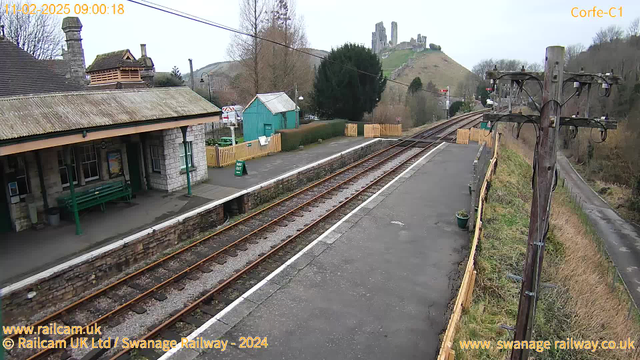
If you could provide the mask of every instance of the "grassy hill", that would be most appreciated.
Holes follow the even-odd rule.
[[[388,76],[394,70],[400,67],[411,58],[414,59],[412,64],[403,70],[395,80],[408,84],[417,76],[421,78],[423,85],[431,81],[439,88],[445,88],[450,85],[451,94],[455,93],[455,88],[460,82],[464,81],[466,76],[472,73],[467,69],[441,51],[427,50],[417,53],[410,50],[392,50],[386,58],[382,60],[383,73]],[[400,87],[406,90],[406,88],[398,84],[388,83],[388,88]]]

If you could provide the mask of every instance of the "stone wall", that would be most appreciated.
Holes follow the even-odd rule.
[[[163,130],[163,137],[164,153],[166,174],[162,174],[166,177],[166,190],[171,192],[183,188],[187,186],[185,170],[180,168],[183,166],[180,155],[183,150],[183,139],[181,130],[177,128],[175,129]],[[189,169],[191,170],[191,185],[204,181],[208,179],[208,174],[206,157],[205,136],[204,125],[200,125],[190,126],[187,132],[187,141],[192,142],[193,167]]]
[[[83,191],[85,186],[90,187],[113,181],[122,181],[122,177],[129,179],[126,145],[122,138],[111,138],[103,140],[77,144],[73,146],[76,162],[76,168],[77,178],[76,191]],[[57,207],[57,197],[69,195],[69,187],[62,187],[58,159],[58,152],[62,151],[62,147],[57,147],[28,152],[16,155],[22,158],[26,165],[30,195],[37,208],[39,222],[46,223],[45,209],[38,169],[36,155],[40,155],[45,188],[49,207]],[[82,158],[80,148],[86,145],[94,145],[98,161],[99,178],[91,181],[85,179],[81,164]],[[20,231],[27,229],[32,225],[29,216],[28,204],[25,197],[21,202],[9,205],[14,231]],[[107,159],[106,154],[111,151],[120,151],[122,157],[123,175],[115,178],[109,178]],[[3,157],[0,161],[3,161],[3,168],[8,172],[8,157]],[[138,141],[138,136],[130,136],[128,141]]]
[[[116,277],[140,264],[185,241],[196,238],[202,233],[224,222],[224,212],[234,215],[248,211],[311,183],[382,149],[391,146],[393,141],[376,141],[316,166],[265,186],[212,208],[179,223],[142,236],[137,239],[96,256],[89,256],[87,260],[60,272],[49,276],[30,285],[2,297],[2,312],[8,324],[23,316],[30,316],[58,302],[66,302],[89,290],[105,286]],[[36,291],[36,296],[27,300],[27,294],[31,291]]]
[[[2,297],[2,312],[6,323],[11,323],[23,316],[30,316],[57,303],[64,302],[94,288],[102,287],[112,279],[121,275],[135,266],[150,260],[164,251],[190,239],[196,238],[201,234],[224,222],[223,205],[218,205],[204,212],[171,226],[152,232],[124,245],[118,246],[112,249],[79,264],[68,268],[21,289]],[[36,294],[32,299],[28,299],[27,293],[35,290]]]

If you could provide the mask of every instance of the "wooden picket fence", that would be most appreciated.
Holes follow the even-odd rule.
[[[355,124],[347,123],[345,127],[345,136],[350,137],[357,137],[358,133],[357,128],[357,124]]]
[[[367,137],[395,136],[402,136],[402,124],[364,124],[364,136]]]
[[[402,136],[402,125],[400,124],[379,124],[381,128],[380,131],[381,136]]]
[[[234,164],[236,160],[245,160],[265,156],[271,153],[281,152],[281,134],[277,133],[271,136],[268,144],[263,146],[260,145],[259,140],[255,140],[227,147],[208,146],[206,147],[207,159],[207,165],[210,167],[223,167],[229,165]]]
[[[493,147],[493,138],[490,133],[490,131],[478,128],[473,128],[469,129],[457,129],[456,142],[459,144],[468,144],[470,140],[480,143],[486,143],[488,147]]]
[[[450,317],[446,331],[444,335],[437,360],[453,360],[456,353],[452,350],[454,337],[463,308],[468,309],[471,304],[474,285],[476,277],[475,263],[476,249],[479,241],[482,237],[482,214],[487,193],[488,184],[495,170],[497,158],[497,150],[498,146],[493,146],[493,155],[488,167],[479,195],[478,207],[472,244],[463,279],[458,292],[451,317]],[[495,132],[492,142],[497,145],[498,143],[498,134]]]
[[[364,136],[365,138],[369,138],[380,137],[381,135],[381,129],[380,124],[365,124],[364,127]]]

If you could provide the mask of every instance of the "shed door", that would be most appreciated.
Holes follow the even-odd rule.
[[[272,124],[264,124],[264,135],[268,137],[272,135],[273,133],[273,129]]]

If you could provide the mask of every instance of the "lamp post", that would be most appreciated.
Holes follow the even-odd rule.
[[[208,79],[207,82],[208,88],[209,102],[212,102],[211,89],[211,74],[203,72],[204,73],[201,73],[200,83],[204,83],[204,81],[203,76],[206,75]]]

